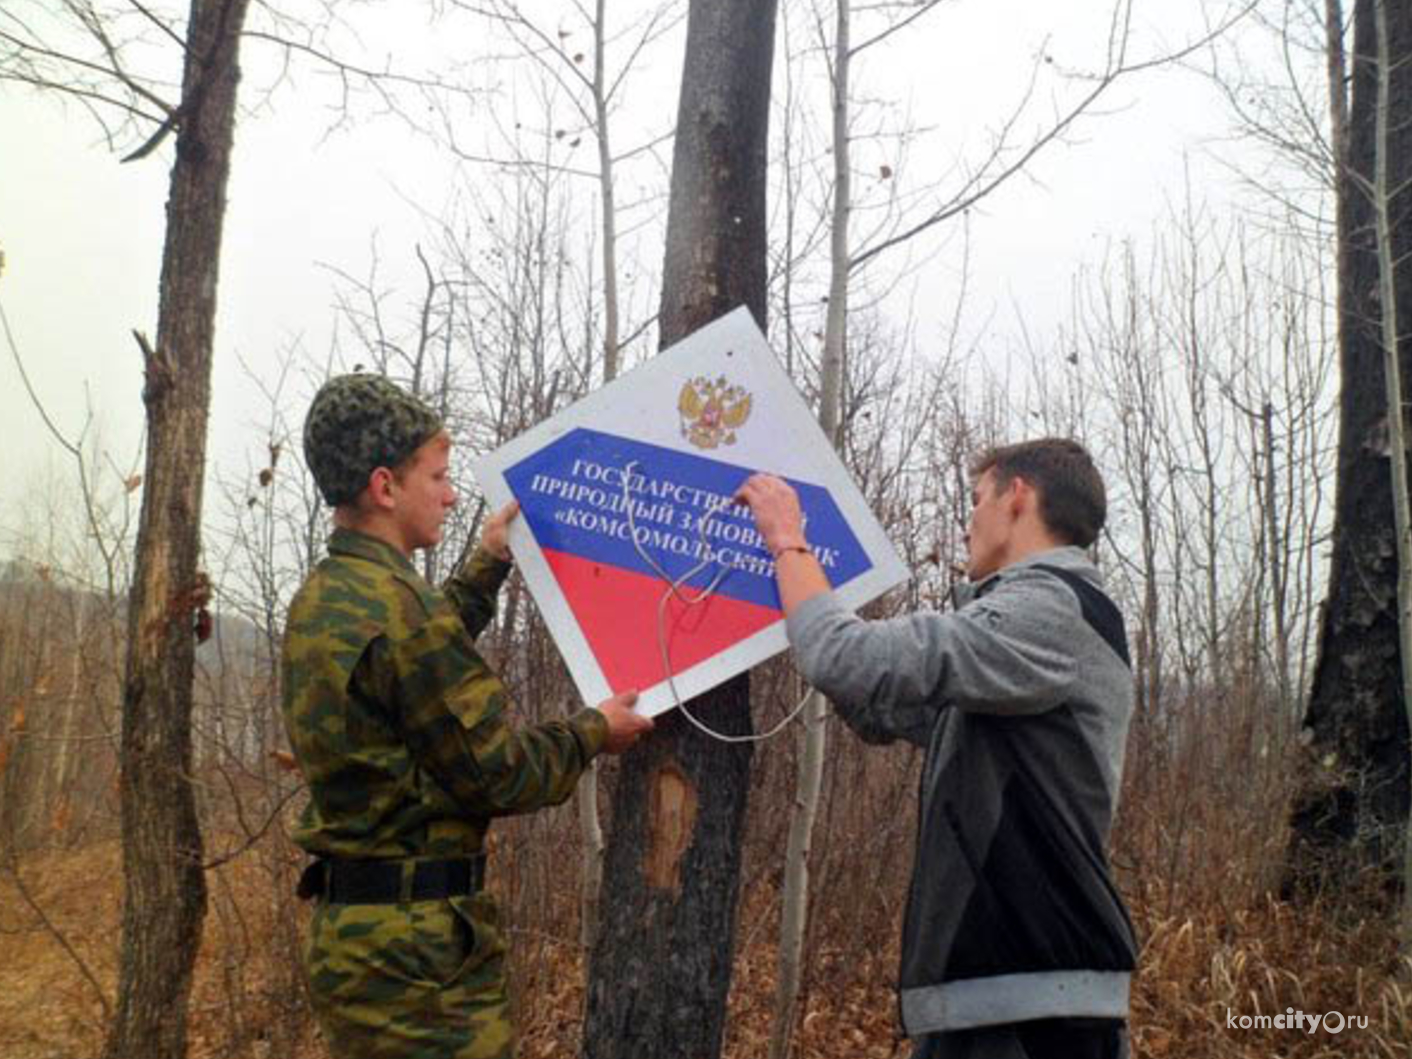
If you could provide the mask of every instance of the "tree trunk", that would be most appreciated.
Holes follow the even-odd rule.
[[[1389,182],[1392,114],[1392,72],[1387,0],[1375,0],[1378,82],[1375,147],[1375,175],[1371,191],[1378,254],[1379,298],[1386,382],[1397,567],[1397,611],[1400,637],[1399,654],[1404,720],[1412,720],[1412,652],[1412,515],[1409,511],[1408,470],[1404,388],[1400,359],[1398,297],[1396,288],[1397,258],[1393,243],[1392,201],[1396,194]],[[1401,933],[1404,948],[1412,947],[1412,857],[1411,822],[1404,813],[1402,874],[1403,894]],[[1412,749],[1404,741],[1403,754],[1404,766]]]
[[[799,769],[786,849],[779,950],[779,973],[768,1059],[785,1059],[789,1055],[804,972],[804,946],[809,917],[812,839],[822,787],[827,741],[827,702],[822,694],[811,690],[799,733]],[[830,284],[821,369],[819,421],[826,436],[841,451],[841,397],[846,376],[849,258],[849,221],[851,210],[851,161],[849,131],[849,77],[851,57],[851,0],[837,0],[833,51],[832,136],[834,171],[830,234]]]
[[[179,1059],[186,1050],[186,1009],[206,905],[203,853],[191,776],[194,645],[194,614],[210,591],[197,571],[218,269],[235,112],[239,36],[250,0],[192,0],[174,162],[171,174],[155,350],[138,336],[147,359],[143,396],[148,420],[146,469],[129,612],[123,707],[121,796],[124,867],[124,901],[117,1010],[103,1053],[106,1059]]]
[[[1271,586],[1273,616],[1273,633],[1278,703],[1276,731],[1283,737],[1292,724],[1289,643],[1292,633],[1288,619],[1287,542],[1281,536],[1276,464],[1277,455],[1273,427],[1274,404],[1267,400],[1262,404],[1260,446],[1263,456],[1263,475],[1266,563]]]
[[[732,964],[742,836],[751,758],[750,743],[723,743],[696,730],[677,711],[662,716],[653,735],[623,761],[613,805],[599,937],[591,955],[583,1053],[594,1059],[699,1059],[720,1054]],[[660,321],[661,342],[669,345],[743,302],[763,326],[766,297],[766,170],[769,97],[776,0],[691,0],[674,157]],[[694,715],[719,731],[737,736],[751,731],[748,676],[739,677],[688,704]]]
[[[603,379],[605,386],[617,377],[619,356],[619,312],[616,267],[616,216],[613,165],[609,134],[608,85],[606,65],[606,0],[597,0],[594,23],[594,52],[593,97],[599,160],[599,185],[601,209],[604,324],[603,345]],[[605,855],[605,841],[598,808],[599,764],[595,760],[584,772],[580,780],[577,801],[583,848],[581,899],[581,941],[585,951],[590,949],[599,931],[599,907]]]
[[[1320,635],[1320,647],[1305,723],[1312,735],[1309,774],[1294,811],[1287,887],[1347,886],[1369,870],[1395,887],[1400,845],[1409,804],[1408,729],[1399,667],[1397,604],[1398,569],[1393,514],[1387,392],[1383,356],[1375,216],[1369,193],[1375,160],[1378,70],[1371,58],[1376,52],[1375,0],[1358,0],[1354,10],[1353,88],[1348,117],[1346,162],[1338,176],[1338,209],[1341,397],[1332,564]],[[1412,9],[1398,3],[1387,11],[1391,114],[1406,115],[1412,104]],[[1387,186],[1398,189],[1412,177],[1412,127],[1402,120],[1388,129]],[[1395,258],[1412,252],[1412,195],[1393,200],[1389,222]],[[1404,318],[1412,309],[1412,270],[1402,269],[1394,296]],[[1403,349],[1402,375],[1409,372]]]

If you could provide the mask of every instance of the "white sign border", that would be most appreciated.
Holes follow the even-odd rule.
[[[839,602],[853,610],[911,577],[818,423],[780,365],[747,309],[741,307],[719,318],[494,451],[472,462],[472,471],[494,509],[515,499],[504,476],[508,469],[579,427],[612,434],[606,423],[624,421],[623,395],[634,390],[676,395],[684,379],[738,372],[740,359],[749,359],[753,390],[772,389],[771,430],[791,444],[786,467],[762,469],[827,489],[872,566],[834,592]],[[525,518],[512,521],[508,538],[517,563],[586,704],[598,704],[613,693]],[[721,683],[788,648],[784,618],[714,655],[640,692],[638,711],[653,717]],[[654,643],[660,639],[656,627],[649,631]]]

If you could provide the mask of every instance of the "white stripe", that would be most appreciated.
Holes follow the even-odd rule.
[[[904,1027],[909,1036],[1048,1018],[1127,1018],[1129,1002],[1130,972],[1062,971],[1001,975],[902,990],[901,1010]]]

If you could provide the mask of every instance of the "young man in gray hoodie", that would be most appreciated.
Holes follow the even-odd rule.
[[[910,741],[926,749],[921,778],[918,839],[903,933],[899,993],[902,1026],[917,1043],[913,1059],[1122,1059],[1128,1055],[1126,1017],[1136,946],[1128,915],[1113,881],[1105,850],[1118,794],[1133,692],[1123,621],[1084,550],[1094,542],[1107,516],[1104,485],[1086,450],[1071,440],[1046,438],[990,450],[974,462],[965,597],[953,613],[920,613],[885,621],[864,621],[839,606],[805,536],[797,497],[790,485],[770,475],[755,475],[739,490],[773,556],[791,644],[802,675],[831,699],[843,720],[868,742]]]

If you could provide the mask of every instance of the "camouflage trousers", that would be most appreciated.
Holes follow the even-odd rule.
[[[396,904],[331,904],[321,899],[315,909],[306,960],[313,1005],[334,1059],[510,1059],[516,1054],[504,970],[505,945],[492,897],[482,894]]]

